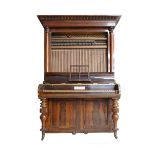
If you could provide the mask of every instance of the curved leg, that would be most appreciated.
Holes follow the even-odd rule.
[[[47,110],[48,112],[47,106],[47,102],[48,102],[46,98],[42,99],[41,105],[40,108],[41,106],[40,113],[41,113],[40,117],[42,124],[42,128],[41,129],[42,133],[42,137],[41,140],[43,140],[45,136],[45,126],[47,118]]]
[[[119,110],[118,106],[119,108],[118,104],[117,100],[118,101],[117,99],[113,99],[112,110],[113,113],[112,117],[114,125],[113,129],[114,133],[114,137],[117,139],[118,138],[117,135],[117,129],[118,131],[117,125],[117,123],[119,116],[118,114]]]

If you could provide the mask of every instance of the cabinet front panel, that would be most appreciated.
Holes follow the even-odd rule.
[[[50,99],[49,102],[49,112],[47,122],[47,131],[54,132],[104,132],[111,132],[113,127],[112,117],[111,106],[111,102],[113,102],[109,99],[59,99]]]
[[[72,129],[76,127],[76,101],[70,100],[65,101],[60,99],[58,100],[50,100],[49,103],[49,128],[48,126],[49,130],[51,127],[52,129],[56,128],[61,130],[62,129]]]
[[[85,123],[84,128],[89,131],[107,131],[107,132],[111,131],[113,126],[112,119],[111,104],[111,100],[107,99],[98,99],[90,101],[85,101]]]

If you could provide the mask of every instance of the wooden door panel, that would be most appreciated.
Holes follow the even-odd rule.
[[[112,128],[112,122],[111,113],[112,115],[110,108],[111,105],[110,100],[106,99],[97,99],[95,100],[89,101],[85,101],[85,119],[84,117],[85,121],[84,128],[91,131],[91,130],[94,131],[110,131]]]
[[[60,100],[50,100],[49,107],[49,112],[50,110],[49,117],[49,128],[67,129],[71,129],[76,127],[76,102],[71,100],[64,100],[58,99]]]
[[[77,108],[76,106],[77,110],[77,121],[76,119],[77,123],[77,131],[82,132],[83,132],[84,126],[84,108],[85,104],[83,102],[82,103],[80,99],[77,104]]]

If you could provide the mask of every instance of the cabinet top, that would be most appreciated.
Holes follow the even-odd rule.
[[[118,22],[121,17],[120,15],[39,15],[36,17],[38,17],[40,21],[44,28],[46,27],[50,28],[61,27],[99,27],[110,28],[114,29]]]

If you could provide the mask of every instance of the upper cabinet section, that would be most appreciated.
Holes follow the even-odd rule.
[[[61,27],[59,28],[71,27],[75,27],[73,28],[80,27],[95,27],[110,28],[114,29],[118,22],[121,16],[111,15],[98,15],[94,16],[90,15],[56,15],[38,15],[38,17],[40,21],[44,28],[48,27],[49,28],[55,28]]]

